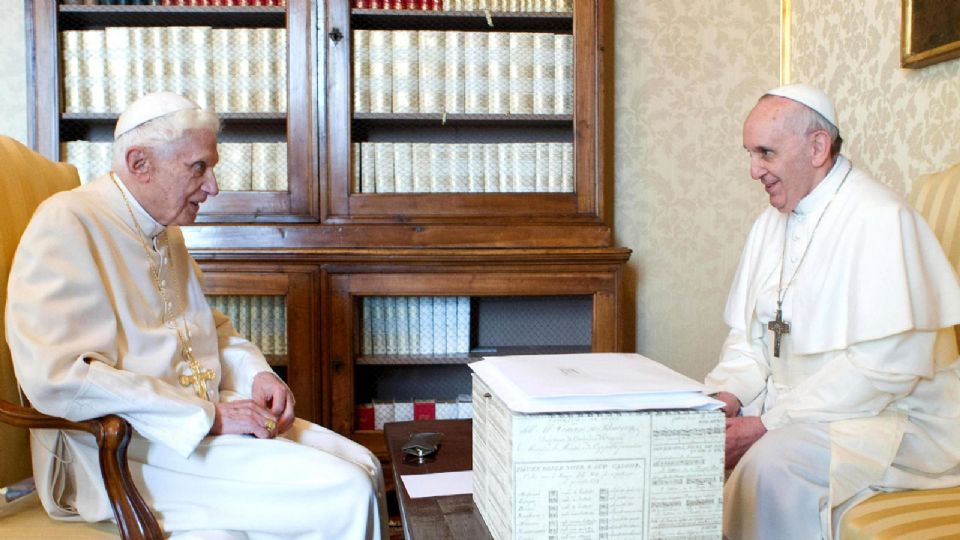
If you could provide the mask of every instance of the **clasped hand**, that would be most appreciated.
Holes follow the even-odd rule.
[[[720,392],[714,397],[724,403],[723,410],[726,416],[725,439],[725,469],[733,469],[745,453],[767,430],[758,416],[738,416],[741,408],[739,399],[734,395],[728,392]]]
[[[289,430],[294,420],[294,399],[287,386],[272,372],[262,372],[255,376],[252,387],[251,399],[219,403],[215,403],[215,415],[214,422],[210,430],[210,435],[229,434],[251,434],[258,438],[273,438]]]

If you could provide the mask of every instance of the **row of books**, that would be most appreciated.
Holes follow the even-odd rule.
[[[286,112],[287,49],[285,28],[216,28],[197,26],[171,27],[108,27],[102,30],[67,30],[61,32],[64,113],[98,113],[119,112],[140,95],[157,91],[172,91],[189,97],[203,107],[223,112]]]
[[[219,188],[224,191],[284,191],[288,190],[287,161],[287,143],[219,143],[218,150],[220,159],[214,170],[217,177]],[[61,143],[61,155],[63,160],[77,167],[82,184],[92,180],[109,171],[112,166],[112,143],[78,140]]]
[[[257,345],[264,354],[273,355],[287,355],[286,302],[283,296],[218,296],[206,296],[211,307],[230,317],[234,327],[238,333]]]
[[[391,422],[454,419],[472,419],[472,403],[470,394],[459,395],[457,400],[434,400],[430,399],[405,401],[376,401],[356,405],[355,420],[355,426],[357,430],[382,430],[385,423]]]
[[[470,297],[403,297],[389,296],[385,297],[364,297],[362,308],[362,330],[361,355],[419,355],[468,353],[470,344]]]
[[[426,11],[482,11],[505,12],[572,12],[573,6],[573,0],[353,0],[353,7],[357,9],[417,10]]]
[[[219,161],[215,168],[219,188],[224,191],[288,191],[287,143],[273,143],[256,142],[252,143],[218,143]]]
[[[286,0],[61,0],[61,4],[68,5],[145,5],[168,6],[286,6]]]
[[[352,189],[354,193],[471,193],[476,192],[545,193],[549,192],[574,193],[574,179],[573,144],[556,142],[447,144],[438,143],[374,142],[370,143],[354,143],[354,176]]]
[[[354,113],[454,113],[481,114],[571,114],[573,103],[573,36],[568,34],[513,32],[417,31],[353,30]]]

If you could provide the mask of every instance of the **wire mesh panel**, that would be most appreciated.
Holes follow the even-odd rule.
[[[257,296],[211,295],[206,297],[211,307],[228,316],[237,332],[259,347],[262,352],[269,357],[273,357],[279,362],[284,362],[287,354],[287,315],[286,296]]]

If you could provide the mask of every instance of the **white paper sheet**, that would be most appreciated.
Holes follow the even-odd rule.
[[[590,353],[562,355],[535,355],[492,357],[470,364],[473,371],[487,383],[513,411],[527,413],[667,409],[697,409],[710,410],[720,408],[722,403],[707,396],[705,386],[660,364],[638,354],[616,353]]]
[[[411,498],[467,494],[472,494],[473,490],[472,470],[462,471],[414,475],[401,475],[401,479]]]

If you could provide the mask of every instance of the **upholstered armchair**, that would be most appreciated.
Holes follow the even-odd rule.
[[[35,493],[0,507],[0,538],[100,538],[157,539],[163,536],[156,520],[133,484],[126,460],[126,453],[132,430],[129,424],[118,416],[110,416],[78,422],[47,416],[27,406],[23,406],[6,342],[3,307],[6,303],[7,281],[15,250],[26,225],[40,202],[55,192],[72,188],[80,183],[74,166],[52,162],[14,140],[0,136],[0,258],[0,486],[5,486],[31,476],[31,462],[28,429],[83,430],[95,436],[100,449],[100,464],[103,480],[113,508],[116,524],[108,522],[95,524],[54,521],[47,516]]]
[[[943,538],[960,538],[960,487],[944,489],[908,491],[880,494],[869,499],[849,510],[840,523],[840,539],[845,540],[905,540]],[[960,273],[960,163],[945,171],[920,177],[915,182],[909,198],[911,202],[924,216],[939,239],[951,263]],[[955,331],[960,346],[960,326]]]

